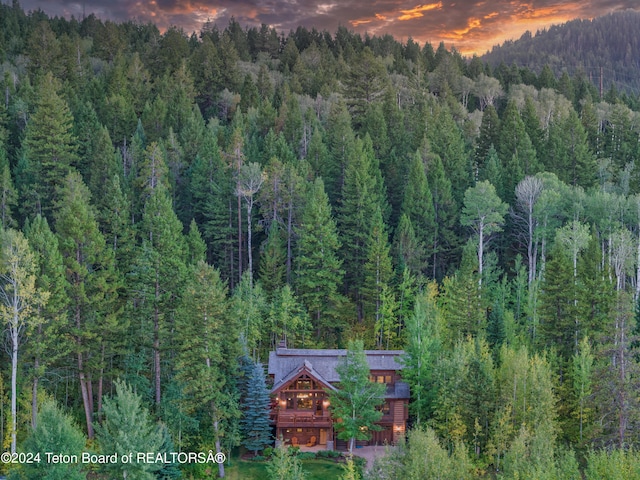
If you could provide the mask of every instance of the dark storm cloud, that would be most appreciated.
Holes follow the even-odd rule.
[[[436,44],[443,41],[449,45],[454,44],[462,53],[481,52],[505,39],[518,37],[526,30],[534,31],[554,23],[560,23],[577,17],[590,18],[623,9],[640,9],[639,0],[597,0],[577,1],[555,0],[376,0],[372,1],[352,0],[146,0],[115,0],[108,2],[101,0],[87,0],[83,3],[69,0],[22,0],[26,9],[40,8],[52,15],[79,16],[93,12],[103,19],[124,20],[135,18],[141,21],[152,21],[162,29],[172,25],[182,26],[187,32],[198,31],[208,18],[224,29],[232,15],[242,26],[266,24],[286,33],[300,25],[334,32],[340,24],[362,33],[379,34],[389,33],[400,39],[411,37],[420,42],[429,41]]]

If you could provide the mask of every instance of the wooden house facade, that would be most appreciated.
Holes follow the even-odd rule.
[[[276,438],[281,438],[291,445],[324,445],[329,449],[346,447],[346,442],[337,440],[333,424],[340,419],[332,418],[330,409],[329,392],[336,389],[340,380],[335,368],[346,354],[346,350],[332,349],[323,350],[291,349],[282,346],[270,353],[268,372],[273,381],[271,418],[276,430]],[[404,351],[366,350],[365,354],[370,368],[370,377],[372,381],[386,384],[385,402],[382,408],[383,416],[377,424],[383,429],[372,432],[370,441],[359,441],[357,445],[379,445],[395,443],[405,433],[408,414],[409,387],[401,378],[400,373],[402,366],[398,359]]]

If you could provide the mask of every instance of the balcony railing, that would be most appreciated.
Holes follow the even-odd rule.
[[[298,427],[325,426],[329,425],[331,422],[331,417],[328,415],[320,415],[300,413],[279,413],[276,420],[279,425],[284,425]]]

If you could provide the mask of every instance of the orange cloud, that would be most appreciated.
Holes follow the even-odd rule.
[[[406,10],[401,10],[402,15],[397,19],[403,21],[404,21],[422,17],[424,16],[424,12],[437,9],[442,9],[442,1],[437,3],[422,5],[418,5],[412,9]]]
[[[358,26],[371,23],[373,21],[370,19],[362,19],[360,20],[351,20],[350,22],[354,27],[358,27]]]

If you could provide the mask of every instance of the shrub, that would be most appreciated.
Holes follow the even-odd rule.
[[[263,456],[268,458],[269,457],[272,455],[273,451],[273,447],[266,447],[263,451]]]
[[[297,455],[299,459],[303,460],[316,459],[316,453],[312,452],[301,452]]]

